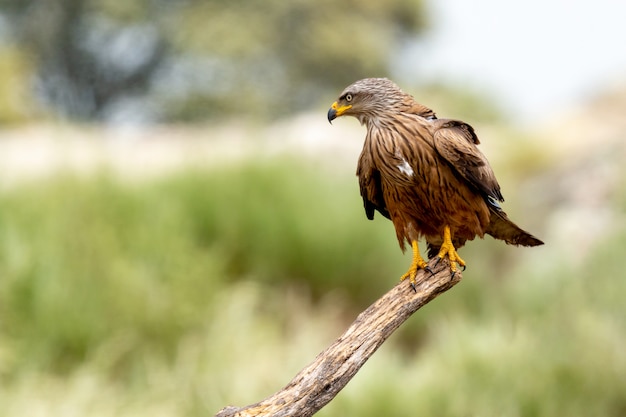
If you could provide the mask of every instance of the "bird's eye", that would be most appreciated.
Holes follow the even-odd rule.
[[[345,95],[345,99],[347,102],[351,102],[353,97],[352,98],[352,94],[349,94],[349,93]]]

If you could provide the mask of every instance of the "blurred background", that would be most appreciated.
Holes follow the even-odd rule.
[[[488,238],[471,242],[460,251],[469,265],[461,283],[412,317],[372,358],[340,394],[318,415],[513,416],[626,416],[626,284],[621,259],[626,250],[626,53],[626,5],[610,0],[584,1],[530,0],[517,5],[489,0],[294,1],[101,0],[0,0],[0,416],[211,416],[224,406],[253,404],[281,388],[349,325],[357,314],[395,284],[411,260],[398,249],[391,221],[365,219],[354,172],[366,130],[353,119],[327,124],[326,111],[344,87],[362,77],[387,75],[442,117],[463,119],[474,126],[502,186],[509,217],[547,243],[542,248],[512,248]]]

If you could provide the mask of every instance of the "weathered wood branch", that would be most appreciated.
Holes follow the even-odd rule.
[[[414,292],[407,280],[401,282],[361,313],[341,337],[316,357],[314,361],[298,373],[288,385],[273,395],[257,403],[239,408],[231,406],[226,407],[217,413],[216,417],[230,417],[269,416],[275,417],[292,416],[305,417],[313,415],[334,398],[371,356],[398,327],[420,308],[459,282],[462,278],[460,272],[451,277],[448,262],[441,262],[438,266],[434,259],[429,263],[434,275],[421,270],[416,277],[417,281]]]

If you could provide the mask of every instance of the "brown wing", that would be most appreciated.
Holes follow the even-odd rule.
[[[371,160],[371,155],[363,148],[357,167],[357,174],[359,178],[360,192],[362,197],[367,218],[373,221],[375,210],[379,211],[384,217],[390,219],[390,215],[386,207],[383,195],[380,178],[380,172],[376,170]]]
[[[434,122],[438,124],[434,134],[434,142],[437,152],[466,180],[484,196],[486,201],[498,208],[497,201],[504,201],[498,182],[487,160],[476,145],[480,143],[472,127],[460,121],[439,119]]]
[[[520,228],[510,220],[496,201],[504,201],[499,185],[491,168],[485,157],[475,146],[480,143],[471,125],[458,121],[442,120],[434,136],[436,151],[453,166],[455,170],[473,186],[480,191],[488,204],[491,215],[489,224],[485,232],[497,239],[503,240],[508,244],[527,246],[535,246],[543,244],[543,242]],[[438,245],[429,244],[429,256],[438,251]]]

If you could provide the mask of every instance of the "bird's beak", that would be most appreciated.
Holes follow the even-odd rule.
[[[328,112],[327,116],[330,123],[336,118],[342,116],[345,112],[351,108],[352,108],[352,105],[339,106],[338,102],[334,102]]]

